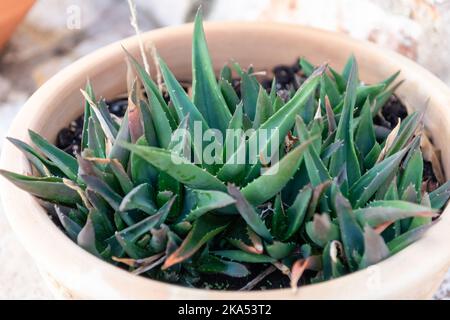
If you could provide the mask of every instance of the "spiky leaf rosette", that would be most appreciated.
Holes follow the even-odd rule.
[[[126,53],[137,79],[129,85],[128,109],[122,120],[111,115],[104,100],[97,100],[89,83],[84,91],[85,105],[81,152],[76,158],[61,151],[37,133],[30,131],[32,145],[10,138],[32,163],[36,176],[29,176],[3,171],[2,175],[20,188],[55,206],[55,212],[67,234],[83,248],[107,261],[127,266],[134,273],[189,286],[201,286],[199,279],[210,274],[221,274],[225,277],[247,277],[250,288],[278,268],[291,277],[291,284],[296,287],[305,270],[314,270],[315,276],[302,282],[328,280],[379,262],[405,247],[422,235],[450,197],[450,182],[433,191],[422,188],[423,166],[421,147],[421,114],[413,113],[391,130],[382,129],[373,119],[382,117],[380,111],[393,93],[397,74],[377,84],[365,85],[360,82],[356,58],[351,57],[341,74],[326,65],[317,67],[304,59],[299,60],[299,68],[309,78],[282,100],[277,94],[275,81],[270,91],[263,89],[253,68],[244,69],[236,63],[224,67],[218,80],[212,66],[200,13],[194,25],[193,46],[192,95],[187,94],[163,59],[158,60],[166,91],[162,91],[136,59]],[[193,138],[197,129],[215,132],[209,141],[197,143]],[[264,155],[274,149],[279,161]],[[248,130],[243,140],[232,133]],[[254,152],[245,156],[242,162],[235,161],[247,150]],[[262,133],[267,134],[267,139],[259,139]],[[241,83],[236,92],[235,82]],[[205,158],[209,153],[214,161]]]

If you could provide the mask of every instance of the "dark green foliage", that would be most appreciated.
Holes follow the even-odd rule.
[[[195,287],[200,274],[220,274],[230,277],[259,276],[252,271],[255,264],[271,264],[288,271],[296,265],[318,272],[315,281],[332,279],[379,262],[410,244],[422,235],[450,197],[450,182],[429,193],[422,192],[423,161],[420,145],[422,114],[414,113],[403,120],[398,132],[387,130],[382,136],[373,118],[392,95],[397,74],[375,85],[364,85],[359,80],[357,60],[352,56],[341,73],[325,65],[317,68],[305,59],[299,61],[303,73],[309,77],[286,103],[277,96],[274,85],[268,93],[261,86],[252,68],[245,70],[235,63],[222,69],[219,81],[214,72],[199,14],[196,19],[193,42],[193,97],[189,96],[161,57],[159,63],[171,103],[167,104],[154,81],[130,54],[126,53],[139,80],[135,84],[144,87],[147,96],[131,93],[129,109],[121,122],[109,114],[103,100],[97,101],[89,83],[85,92],[85,114],[81,154],[75,158],[58,149],[36,133],[30,131],[32,146],[15,139],[9,138],[27,157],[35,169],[36,176],[28,176],[4,171],[0,173],[20,188],[55,205],[57,217],[69,237],[89,252],[103,259],[126,264],[134,273]],[[214,146],[214,163],[197,161],[208,144],[193,141],[196,122],[203,129],[215,129],[225,137]],[[258,142],[254,162],[247,153],[242,164],[231,161],[243,151],[248,151],[255,138]],[[225,131],[254,129],[243,141]],[[234,68],[240,81],[240,96],[231,84],[235,76]],[[276,150],[279,161],[264,156],[268,150]],[[259,142],[259,136],[266,129],[269,133],[268,140]],[[183,129],[181,137],[173,134]]]

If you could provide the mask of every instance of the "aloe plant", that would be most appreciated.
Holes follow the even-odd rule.
[[[188,95],[162,58],[158,58],[166,90],[162,91],[136,59],[124,51],[137,78],[130,87],[128,109],[122,120],[109,114],[105,102],[97,99],[90,84],[83,91],[85,106],[81,153],[75,157],[61,151],[37,133],[30,131],[32,145],[10,138],[35,167],[36,177],[1,170],[1,174],[20,188],[53,205],[60,224],[70,238],[86,250],[106,261],[129,268],[133,273],[188,286],[202,286],[202,275],[221,274],[227,279],[242,278],[259,280],[277,268],[281,270],[280,277],[290,277],[290,285],[297,286],[300,279],[305,283],[333,279],[379,262],[415,241],[430,226],[450,197],[450,182],[429,193],[422,188],[423,160],[420,148],[421,114],[412,113],[386,137],[377,134],[374,119],[394,91],[397,74],[377,84],[365,85],[359,80],[357,60],[352,55],[341,74],[327,65],[317,67],[303,58],[298,63],[308,79],[285,101],[278,97],[274,85],[268,93],[261,85],[252,68],[246,70],[236,63],[223,67],[218,80],[213,69],[199,12],[194,27],[192,58],[193,66],[192,95]],[[200,161],[207,143],[193,141],[197,124],[201,130],[211,130],[226,137],[214,145],[214,162]],[[240,163],[235,161],[243,151],[250,150],[253,140],[258,140],[252,163],[247,155]],[[242,140],[228,134],[228,130],[253,130]],[[264,157],[268,150],[275,150],[278,159]],[[238,78],[241,85],[238,93],[231,82]],[[269,132],[269,139],[258,141],[261,132]],[[311,270],[314,277],[304,278],[304,270]],[[179,128],[184,134],[175,139]]]

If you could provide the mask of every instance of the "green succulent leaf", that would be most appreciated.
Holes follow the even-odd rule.
[[[309,98],[314,92],[320,80],[320,76],[324,71],[326,67],[321,67],[301,86],[293,98],[286,104],[276,112],[249,137],[249,141],[258,137],[260,129],[264,130],[270,134],[267,138],[265,143],[259,146],[257,154],[267,154],[274,136],[276,134],[280,137],[285,137],[294,124],[295,120],[295,115],[299,113]],[[246,170],[246,165],[237,163],[235,160],[238,156],[232,156],[229,162],[225,163],[218,173],[219,180],[228,181],[233,181],[235,177],[240,175]],[[260,164],[256,163],[250,170],[249,176],[253,177],[255,173],[260,169]],[[244,153],[247,147],[247,144],[243,144],[237,149],[236,154]]]
[[[282,159],[277,163],[266,171],[259,177],[250,183],[241,190],[242,193],[249,203],[254,205],[258,205],[263,203],[271,198],[281,191],[288,181],[292,178],[299,167],[303,158],[303,154],[310,144],[312,143],[313,139],[309,139],[291,151]]]
[[[401,72],[400,70],[398,71],[387,78],[381,82],[381,83],[385,85],[386,89],[387,88],[397,79]]]
[[[74,205],[81,202],[81,198],[76,191],[66,186],[63,182],[63,178],[51,177],[35,177],[22,175],[4,170],[0,170],[0,174],[21,189],[37,197],[50,202],[67,205]]]
[[[351,185],[359,179],[361,175],[358,159],[356,155],[355,146],[353,138],[353,116],[356,100],[356,91],[359,83],[358,76],[358,68],[353,56],[346,66],[346,70],[349,68],[347,72],[344,71],[344,78],[348,80],[347,88],[344,97],[344,101],[342,113],[339,122],[335,139],[343,142],[343,147],[336,151],[331,158],[330,167],[330,174],[334,177],[338,175],[343,165],[345,165],[347,170],[348,184]]]
[[[162,223],[164,223],[167,218],[171,208],[176,198],[173,198],[169,201],[154,214],[144,219],[139,222],[132,225],[118,232],[113,236],[105,241],[111,246],[112,251],[115,256],[122,256],[124,248],[123,246],[129,245],[129,248],[133,249],[136,241],[149,232],[151,229],[160,227]]]
[[[328,75],[329,74],[324,73],[322,77],[321,84],[321,99],[324,104],[325,102],[327,96],[331,105],[332,106],[336,106],[341,102],[342,98],[337,85]]]
[[[401,82],[400,82],[384,91],[375,97],[375,105],[372,110],[373,117],[374,116],[375,116],[379,113],[382,108],[389,100],[393,95],[396,90],[403,82],[402,80]]]
[[[435,209],[441,209],[445,206],[448,201],[450,197],[450,181],[444,184],[429,194],[430,199],[431,207]]]
[[[112,236],[114,233],[115,229],[111,220],[106,211],[102,211],[95,208],[90,208],[89,212],[89,216],[93,223],[95,227],[95,231],[96,239],[101,243]]]
[[[128,112],[126,112],[121,124],[120,128],[117,134],[115,141],[113,142],[111,150],[108,156],[109,159],[117,159],[121,163],[123,167],[127,167],[127,165],[129,158],[129,152],[127,149],[123,148],[121,144],[123,141],[130,142],[131,140],[130,130],[129,129]]]
[[[284,209],[282,201],[281,196],[282,195],[278,194],[275,199],[274,206],[274,211],[272,216],[271,225],[271,232],[276,238],[280,239],[284,239],[285,234],[288,226],[288,220],[286,215]]]
[[[29,145],[26,143],[14,138],[8,137],[7,139],[12,143],[20,150],[22,151],[27,158],[39,172],[41,176],[49,176],[53,175],[58,176],[63,176],[63,174],[57,166],[56,166],[50,161]]]
[[[390,241],[387,245],[390,251],[391,255],[396,253],[405,248],[423,236],[427,230],[431,228],[434,224],[435,223],[431,223],[431,224],[424,225],[417,228],[411,230],[405,233]]]
[[[153,121],[152,111],[149,105],[146,101],[141,100],[138,104],[139,108],[140,117],[141,123],[142,129],[143,127],[144,136],[148,143],[152,146],[160,146],[160,139],[157,138],[161,135],[156,135],[156,130]]]
[[[157,193],[156,198],[156,203],[158,207],[162,206],[174,196],[178,197],[177,198],[172,208],[169,218],[171,221],[177,218],[179,214],[182,203],[182,187],[181,183],[171,176],[164,172],[160,172],[158,179]]]
[[[412,139],[415,133],[421,122],[421,118],[422,118],[424,114],[415,112],[408,116],[402,123],[398,134],[392,145],[387,152],[387,156],[390,156],[404,148]]]
[[[202,114],[190,99],[179,82],[177,80],[164,61],[160,58],[159,60],[161,71],[163,77],[168,90],[170,96],[173,103],[178,116],[181,119],[189,114],[190,120],[189,127],[193,129],[195,127],[193,123],[197,121],[201,123],[203,129],[208,129],[209,127]]]
[[[247,277],[251,272],[243,265],[235,262],[225,261],[215,256],[211,255],[206,256],[201,258],[198,262],[198,266],[197,271],[204,273],[215,274],[220,273],[231,277],[240,278]]]
[[[73,241],[77,240],[78,235],[82,229],[82,227],[76,222],[70,218],[68,214],[64,213],[63,209],[60,206],[56,205],[54,207],[57,214],[59,220],[61,224],[64,228],[68,235]]]
[[[185,219],[187,221],[193,222],[201,216],[207,213],[216,209],[223,208],[231,205],[235,203],[235,200],[227,194],[223,192],[210,190],[192,190],[190,194],[193,198],[193,207]]]
[[[383,200],[398,200],[400,199],[397,186],[397,179],[394,179],[391,183],[387,191]]]
[[[332,143],[327,146],[323,146],[323,149],[320,154],[320,157],[324,163],[328,161],[335,152],[342,147],[343,147],[343,145],[342,141],[337,141]]]
[[[365,157],[363,162],[365,168],[371,168],[376,164],[382,150],[382,149],[379,143],[377,142],[376,141],[373,147]]]
[[[312,143],[305,152],[304,155],[304,159],[309,178],[313,186],[316,186],[323,182],[331,179],[327,169],[322,161]],[[301,142],[307,141],[311,137],[302,118],[296,115],[296,123],[295,125],[296,131],[299,136]]]
[[[363,232],[355,217],[350,204],[347,199],[343,197],[340,193],[337,193],[334,200],[334,204],[336,211],[341,234],[340,234],[346,256],[352,269],[357,269],[358,267],[359,261],[364,252],[364,237]]]
[[[264,88],[260,86],[256,105],[256,109],[255,118],[253,122],[253,129],[255,129],[259,128],[261,124],[265,122],[272,116],[273,112],[272,104],[269,96]]]
[[[348,272],[345,265],[340,253],[343,251],[342,244],[338,241],[330,241],[326,246],[323,251],[322,256],[323,274],[323,278],[326,280],[337,278],[344,275]]]
[[[309,77],[314,71],[315,67],[314,65],[303,57],[299,60],[299,65],[301,69],[305,76]]]
[[[122,197],[116,192],[104,181],[99,178],[100,177],[85,175],[81,175],[81,177],[86,184],[89,189],[96,192],[103,197],[114,210],[119,210],[119,207],[122,201]]]
[[[377,192],[379,188],[391,180],[393,175],[398,171],[400,163],[402,159],[408,150],[404,148],[403,150],[387,158],[373,167],[368,171],[351,187],[350,194],[350,199],[355,208],[359,208],[369,201],[373,195]]]
[[[354,210],[354,212],[359,222],[363,225],[367,224],[372,227],[376,227],[388,222],[392,222],[403,219],[415,217],[433,217],[436,215],[436,211],[424,206],[400,200],[380,200],[371,202],[366,208]]]
[[[275,241],[271,244],[267,244],[266,246],[266,250],[270,257],[271,257],[277,260],[280,260],[290,255],[295,248],[295,243],[286,243],[278,241]]]
[[[341,93],[345,92],[347,85],[347,80],[340,74],[334,69],[331,66],[329,69],[335,81],[338,88]]]
[[[437,212],[436,214],[427,216],[417,216],[413,218],[410,225],[408,229],[408,231],[427,224],[431,223],[433,220],[433,218],[438,216]],[[431,204],[430,200],[429,195],[426,191],[422,196],[421,201],[421,205],[426,207],[427,208],[431,208]]]
[[[407,163],[406,167],[401,177],[399,188],[399,194],[402,196],[406,189],[409,185],[413,185],[418,196],[420,197],[422,185],[423,171],[423,162],[422,153],[418,147],[413,152],[411,157]],[[418,201],[421,199],[417,199]]]
[[[193,91],[192,98],[193,102],[204,117],[209,126],[220,130],[224,134],[231,116],[230,112],[217,83],[214,71],[208,49],[202,23],[202,12],[199,10],[195,19],[192,52],[192,69],[193,78],[192,85]]]
[[[135,153],[131,153],[129,162],[130,166],[130,172],[131,178],[134,184],[135,185],[139,185],[145,183],[151,183],[153,186],[156,183],[158,175],[158,170],[149,163],[136,154]],[[136,141],[136,146],[149,146],[145,138],[146,137],[142,137]]]
[[[286,214],[288,222],[288,225],[284,239],[288,239],[292,237],[299,229],[304,221],[309,204],[313,193],[313,189],[309,186],[306,186],[299,192],[292,206],[287,209]]]
[[[80,90],[85,99],[86,103],[90,105],[90,116],[96,119],[100,125],[104,133],[108,140],[112,143],[115,139],[117,135],[118,129],[118,125],[112,118],[109,112],[108,113],[108,108],[106,104],[103,100],[97,103],[90,94],[83,90]]]
[[[98,158],[106,158],[106,137],[95,115],[92,115],[89,119],[87,125],[87,144],[84,150],[88,149],[92,151],[94,156]]]
[[[356,106],[362,106],[366,101],[371,100],[380,94],[384,90],[386,86],[383,82],[379,84],[369,85],[365,85],[358,87],[357,92],[356,102]]]
[[[242,217],[251,228],[259,235],[267,241],[272,242],[272,236],[258,213],[252,205],[246,200],[241,192],[234,186],[230,184],[228,187],[228,192],[235,200],[235,205],[238,211]]]
[[[363,107],[361,113],[360,120],[356,132],[355,139],[355,143],[359,151],[364,158],[368,155],[373,148],[376,142],[375,131],[374,131],[372,115],[371,113],[369,100],[367,100]]]
[[[204,132],[209,129],[208,124],[202,114],[197,108],[186,93],[183,88],[169,69],[165,63],[160,57],[159,61],[163,77],[172,102],[177,113],[179,119],[183,119],[184,117],[189,116],[189,129],[191,137],[195,137],[195,131],[199,125],[202,132]],[[214,172],[216,167],[215,165],[200,161],[209,172]],[[194,143],[194,155],[203,155],[201,147]],[[203,140],[203,147],[207,148],[207,144]],[[217,139],[214,141],[220,144]],[[229,123],[227,120],[225,126]]]
[[[118,233],[114,235],[117,241],[117,242],[125,253],[129,256],[134,259],[142,259],[149,256],[151,252],[148,250],[131,241],[130,241],[123,237]]]
[[[90,253],[99,257],[100,257],[100,254],[97,248],[94,223],[92,221],[91,217],[88,216],[88,218],[85,225],[78,234],[77,237],[77,244],[84,249]]]
[[[150,215],[155,214],[157,210],[156,206],[152,198],[154,192],[149,184],[144,183],[144,184],[139,185],[128,192],[121,202],[119,208],[120,211],[124,212],[136,209],[140,210]]]
[[[224,98],[230,111],[231,112],[235,112],[236,107],[240,102],[241,101],[235,90],[232,85],[231,82],[225,79],[220,79],[219,82],[219,86],[221,90],[222,95]]]
[[[178,249],[167,258],[162,268],[164,270],[184,261],[193,255],[205,244],[221,232],[225,230],[229,223],[229,219],[226,217],[208,214],[202,216],[195,221],[191,230]]]
[[[139,85],[135,79],[131,84],[129,91],[127,113],[128,128],[131,142],[134,143],[142,136],[145,134],[144,129],[144,125],[140,105],[138,94],[138,88],[135,86]],[[145,124],[145,125],[149,139],[148,140],[151,145],[155,144],[155,134],[152,122]],[[142,102],[145,104],[145,101]]]
[[[78,164],[75,158],[66,153],[50,143],[37,133],[29,129],[29,134],[30,138],[33,143],[47,158],[51,160],[53,164],[57,166],[68,178],[75,181],[77,179],[78,169]]]
[[[123,166],[116,159],[112,159],[108,165],[108,167],[116,178],[120,185],[123,192],[126,194],[129,192],[133,189],[133,183],[129,177]]]
[[[176,121],[171,115],[169,108],[162,95],[156,83],[152,80],[150,76],[134,57],[124,48],[124,50],[127,56],[144,86],[147,95],[154,126],[160,143],[171,137],[169,132],[169,137],[167,136],[168,132],[176,128]]]
[[[240,102],[236,107],[235,111],[229,123],[227,132],[225,138],[225,142],[223,150],[223,158],[227,163],[231,157],[235,155],[237,150],[240,146],[241,143],[245,143],[242,138],[241,134],[244,126],[243,121],[244,121],[243,106]]]
[[[351,77],[355,76],[355,75],[354,71],[357,70],[357,64],[356,57],[352,54],[348,59],[343,69],[342,73],[342,77],[345,81],[347,84],[347,91],[348,89],[348,84],[350,80]],[[355,80],[359,83],[359,79],[357,73],[356,76]]]
[[[88,124],[90,117],[91,119],[91,114],[90,105],[88,101],[85,101],[84,109],[84,113],[83,126],[81,138],[81,146],[82,150],[83,150],[88,147]],[[87,81],[85,89],[85,91],[90,98],[91,102],[96,100],[92,85],[91,85],[90,81]]]
[[[414,185],[412,184],[410,184],[405,190],[401,198],[401,200],[407,201],[409,202],[416,203],[418,198],[420,198],[415,189]]]
[[[322,214],[315,214],[312,221],[307,222],[305,228],[307,234],[310,239],[317,245],[321,247],[325,247],[329,242],[335,240],[339,240],[340,236],[339,235],[339,228],[335,224],[331,222],[329,214],[324,213]]]
[[[109,110],[108,106],[105,99],[103,98],[99,100],[97,104],[91,105],[92,108],[97,108],[93,110],[95,111],[94,112],[98,118],[100,114],[104,121],[106,121],[109,128],[114,136],[115,138],[120,127],[120,123],[115,119]]]
[[[122,143],[123,147],[126,148],[146,161],[155,167],[171,176],[175,179],[191,188],[198,189],[226,191],[226,187],[219,179],[185,159],[169,151],[159,148],[135,145],[127,143]]]
[[[241,74],[241,90],[244,112],[252,122],[255,118],[257,101],[258,99],[259,88],[259,84],[253,75],[251,75],[251,70],[246,71]]]
[[[218,251],[214,251],[210,253],[214,254],[220,256],[220,257],[229,259],[233,261],[236,261],[246,263],[272,263],[277,261],[274,258],[264,255],[248,253],[243,251],[237,250],[220,250]]]
[[[187,159],[190,159],[191,155],[191,147],[192,145],[189,133],[189,115],[186,115],[181,121],[177,129],[172,136],[171,140],[167,148],[178,155]],[[176,139],[175,133],[179,133],[178,132],[182,135]]]
[[[389,249],[386,244],[382,236],[375,232],[376,231],[366,225],[364,228],[364,253],[361,261],[359,267],[361,269],[377,263],[387,258],[390,254]]]
[[[220,72],[220,80],[225,80],[231,83],[233,79],[232,76],[232,70],[227,63],[222,68]]]

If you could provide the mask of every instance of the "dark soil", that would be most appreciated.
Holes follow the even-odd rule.
[[[396,126],[399,118],[403,120],[407,115],[407,111],[405,107],[397,97],[397,96],[393,95],[382,109],[382,114],[385,120],[389,122],[392,128]]]
[[[79,153],[81,144],[84,115],[82,115],[70,123],[68,127],[61,129],[57,137],[56,145],[57,147],[74,156]],[[118,98],[118,99],[107,101],[107,103],[110,112],[118,117],[123,117],[126,111],[128,104],[127,98]]]
[[[424,160],[423,181],[423,183],[422,188],[428,192],[431,192],[439,187],[439,183],[434,173],[433,168],[431,162]]]
[[[255,276],[267,269],[270,265],[248,264],[247,266],[251,272],[249,276],[242,278],[233,278],[218,274],[204,274],[197,287],[215,290],[239,290],[253,280]],[[276,83],[277,94],[285,100],[289,97],[289,93],[299,88],[301,84],[306,78],[300,68],[298,62],[291,66],[285,65],[279,65],[272,70]],[[80,150],[83,121],[83,115],[71,122],[69,126],[60,131],[57,138],[57,146],[68,153],[74,155]],[[390,130],[396,126],[399,118],[404,119],[407,115],[407,110],[400,100],[394,94],[383,108],[381,114],[375,118],[375,124]],[[277,269],[262,280],[251,290],[258,290],[282,288],[286,288],[290,286],[288,277],[284,275]],[[119,117],[123,117],[128,104],[126,98],[120,98],[107,102],[110,112]],[[423,181],[429,185],[437,185],[437,181],[430,162],[424,160],[424,176]],[[263,87],[269,92],[271,89],[273,79],[268,78],[261,81]],[[234,80],[232,84],[240,97],[240,84],[239,80]],[[164,94],[164,98],[168,103],[170,100],[168,94]],[[189,86],[184,83],[183,87],[188,92]]]
[[[407,115],[407,109],[398,98],[397,96],[393,95],[381,110],[381,115],[377,115],[374,120],[375,124],[389,129],[393,129],[397,124],[399,118],[403,120]]]
[[[81,116],[70,123],[70,125],[66,128],[61,129],[57,137],[56,146],[59,148],[72,155],[79,153],[81,142],[82,131],[83,123],[83,116]]]

